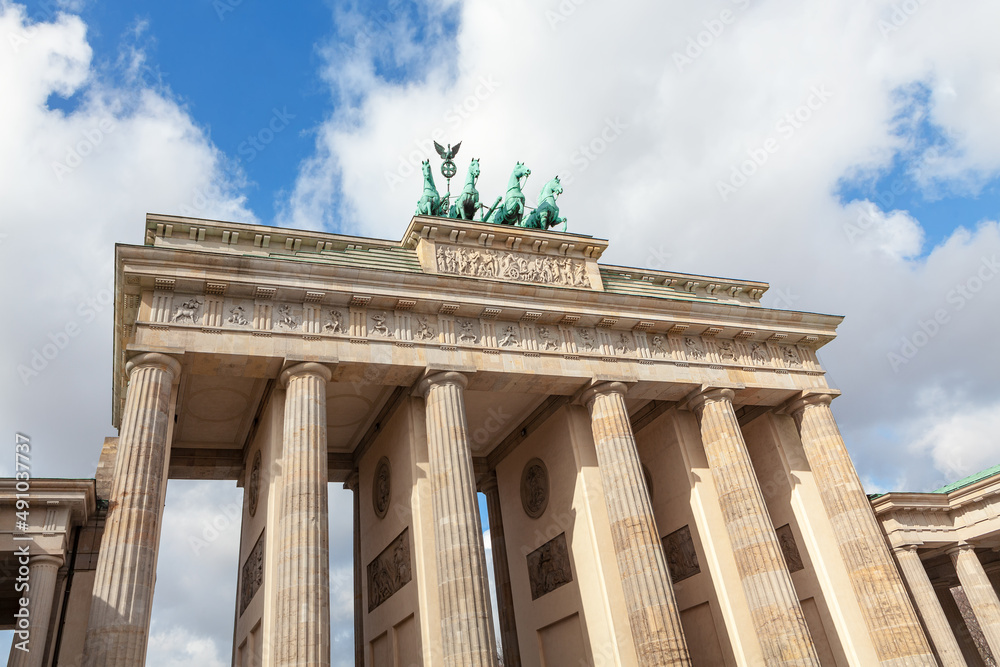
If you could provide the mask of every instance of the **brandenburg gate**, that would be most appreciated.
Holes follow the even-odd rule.
[[[329,541],[354,539],[356,665],[475,667],[511,666],[812,665],[937,665],[936,660],[838,431],[830,406],[838,391],[829,387],[815,352],[834,339],[840,317],[766,308],[759,303],[767,284],[600,264],[609,242],[583,235],[417,214],[399,242],[149,214],[144,245],[117,245],[113,421],[120,430],[107,514],[87,617],[86,666],[135,667],[145,661],[167,478],[231,479],[244,489],[233,653],[236,667],[330,665]],[[328,487],[334,481],[353,491],[354,535],[328,535]],[[486,494],[499,631],[495,633],[478,492]]]

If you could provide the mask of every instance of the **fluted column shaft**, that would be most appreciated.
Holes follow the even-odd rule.
[[[425,378],[420,387],[426,403],[426,422],[442,634],[442,652],[445,667],[496,667],[495,642],[491,615],[485,559],[464,403],[465,375],[453,372],[440,372]]]
[[[365,667],[365,649],[364,626],[363,593],[362,587],[363,581],[360,542],[360,516],[359,491],[359,478],[358,471],[353,471],[345,482],[344,487],[352,491],[353,503],[353,564],[354,586],[354,627],[355,661],[356,667]]]
[[[937,665],[936,660],[889,552],[873,511],[852,463],[829,406],[833,396],[829,394],[816,394],[797,401],[788,408],[797,423],[804,451],[827,513],[831,521],[839,548],[881,665]]]
[[[496,473],[488,472],[479,487],[486,496],[494,571],[496,587],[501,644],[505,667],[521,667],[513,600],[502,515]]]
[[[19,597],[28,597],[28,620],[29,624],[27,641],[15,631],[12,641],[8,667],[40,667],[44,666],[46,637],[53,607],[58,571],[64,562],[62,557],[44,554],[32,555],[28,560],[28,588],[15,594]],[[22,646],[25,650],[18,648],[18,644],[25,642]]]
[[[918,553],[916,545],[904,545],[893,549],[902,573],[909,587],[915,603],[938,654],[942,667],[964,667],[966,663],[956,639]]]
[[[591,388],[581,398],[590,411],[592,429],[617,562],[622,582],[629,621],[640,667],[654,667],[691,664],[663,551],[656,529],[654,517],[624,399],[626,385],[616,382],[606,382]]]
[[[765,660],[768,665],[820,665],[819,660],[759,485],[732,403],[734,392],[729,389],[710,389],[695,397],[690,405],[698,417],[703,444],[745,594]]]
[[[144,665],[148,636],[169,452],[168,434],[172,418],[171,395],[173,385],[179,380],[180,365],[173,357],[148,352],[133,359],[125,366],[129,377],[109,506],[97,564],[85,650],[85,666],[90,667],[135,667]]]
[[[948,551],[953,563],[960,582],[992,653],[1000,656],[1000,600],[972,545],[964,543]]]
[[[328,519],[328,487],[326,385],[332,374],[328,367],[316,363],[302,363],[285,370],[280,377],[286,388],[283,434],[281,504],[280,508],[276,596],[278,611],[274,641],[277,667],[325,667],[330,665],[329,554]]]

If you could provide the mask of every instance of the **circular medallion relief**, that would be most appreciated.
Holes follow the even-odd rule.
[[[547,506],[549,495],[549,481],[546,467],[540,459],[534,458],[527,463],[522,473],[521,482],[521,498],[524,511],[530,518],[538,518],[543,514]]]
[[[254,517],[257,509],[259,497],[260,483],[261,453],[259,449],[254,457],[251,469],[248,486],[249,512],[250,517]]]
[[[389,461],[386,457],[382,457],[377,463],[374,476],[372,489],[373,497],[373,508],[379,519],[384,518],[388,510],[389,506],[391,490],[391,478]]]

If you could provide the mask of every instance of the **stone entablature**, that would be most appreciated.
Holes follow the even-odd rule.
[[[932,547],[942,547],[960,542],[981,543],[983,537],[1000,533],[1000,476],[994,476],[949,493],[915,493],[893,492],[872,499],[872,505],[892,546],[917,545]],[[1000,541],[995,545],[991,541],[989,546],[1000,546]]]
[[[607,242],[589,237],[434,218],[414,217],[401,245],[316,233],[325,250],[309,253],[295,250],[298,231],[149,215],[147,247],[118,246],[120,298],[116,336],[115,424],[124,392],[126,349],[185,349],[190,353],[226,353],[238,338],[248,355],[292,357],[322,349],[321,357],[365,364],[387,357],[377,346],[413,349],[413,354],[389,353],[390,364],[417,367],[437,363],[456,364],[471,369],[504,372],[525,363],[508,359],[542,358],[534,372],[544,374],[549,363],[554,375],[584,377],[611,373],[625,379],[775,388],[785,393],[768,398],[775,404],[797,390],[827,387],[814,351],[834,338],[840,317],[763,309],[757,301],[768,285],[597,266]],[[454,265],[456,274],[438,272],[439,251],[456,251],[518,253],[530,259],[527,276],[526,283],[500,277],[484,290],[484,279],[461,276],[470,266]],[[325,255],[376,246],[401,250],[414,245],[419,269],[393,272],[393,267],[331,264],[322,260]],[[602,290],[602,276],[610,273],[643,288],[627,296]],[[248,250],[265,230],[282,251],[256,254]],[[673,295],[681,292],[692,298],[700,290],[699,303]],[[238,271],[233,268],[233,252],[240,252]],[[195,333],[225,334],[218,338],[190,335]],[[558,280],[575,283],[561,289]],[[506,266],[523,267],[512,260]]]

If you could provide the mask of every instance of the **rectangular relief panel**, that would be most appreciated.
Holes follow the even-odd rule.
[[[264,559],[265,531],[262,531],[260,536],[244,563],[241,571],[240,600],[240,615],[242,615],[263,583],[264,569]]]
[[[546,594],[564,585],[573,581],[573,577],[566,540],[565,533],[562,533],[526,556],[529,576],[532,600],[536,600]]]
[[[785,524],[775,531],[781,547],[789,572],[793,573],[804,569],[804,565],[796,544],[792,530],[789,524]]]
[[[669,534],[662,539],[662,543],[672,581],[675,584],[696,574],[700,573],[700,567],[694,545],[691,536],[689,526],[685,526]]]
[[[372,611],[384,602],[405,585],[410,582],[412,577],[411,552],[407,527],[367,566],[368,582],[368,612]]]

